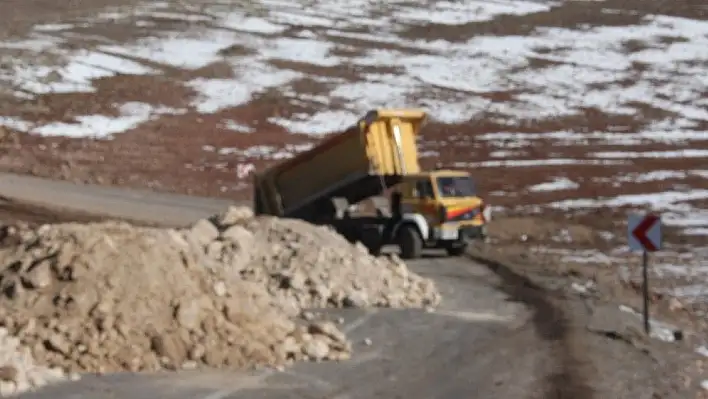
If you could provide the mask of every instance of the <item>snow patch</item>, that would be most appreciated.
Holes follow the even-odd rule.
[[[280,70],[251,58],[249,65],[243,69],[234,71],[237,78],[219,79],[196,78],[186,84],[195,90],[198,94],[191,104],[198,112],[207,114],[242,105],[252,100],[253,96],[270,88],[283,86],[301,75],[297,72],[286,70]]]
[[[285,26],[273,23],[263,18],[255,17],[247,17],[238,13],[230,13],[223,18],[221,22],[221,26],[241,31],[266,34],[274,34],[281,33],[287,29],[287,26]]]
[[[625,161],[597,160],[584,160],[560,158],[554,159],[542,159],[520,160],[503,160],[487,161],[463,163],[464,162],[458,162],[454,164],[455,167],[464,168],[489,167],[521,167],[544,166],[575,165],[620,165],[626,163]]]
[[[163,114],[177,114],[182,113],[182,111],[164,107],[155,107],[149,104],[134,102],[130,102],[124,104],[119,107],[119,116],[113,117],[102,115],[93,115],[79,116],[75,118],[77,123],[54,122],[36,127],[31,130],[32,133],[44,136],[60,136],[76,138],[82,138],[86,137],[97,138],[107,138],[114,134],[124,132],[134,128],[141,124],[150,120],[153,116]]]
[[[708,190],[698,189],[684,192],[676,191],[626,195],[622,195],[614,197],[597,199],[572,199],[545,204],[551,208],[567,210],[577,209],[606,207],[613,208],[632,206],[643,209],[648,208],[654,211],[662,212],[662,223],[671,226],[708,226],[708,212],[696,208],[684,202],[689,201],[708,199]],[[701,229],[694,231],[700,233]]]
[[[206,30],[201,36],[193,37],[188,37],[184,34],[175,32],[162,37],[157,37],[141,39],[131,45],[125,46],[109,45],[99,47],[103,51],[129,57],[137,58],[153,63],[177,68],[196,69],[206,66],[223,58],[218,53],[237,43],[234,33],[221,30]]]
[[[435,1],[428,7],[423,8],[401,7],[403,9],[394,14],[395,19],[411,23],[419,23],[425,25],[431,23],[449,25],[460,25],[472,22],[479,22],[492,20],[496,17],[502,15],[521,15],[547,11],[556,4],[511,0],[493,2],[479,1],[467,1],[462,3],[446,1]]]
[[[314,135],[324,135],[339,132],[355,123],[357,119],[354,115],[346,111],[329,111],[319,113],[312,117],[307,114],[299,114],[293,115],[293,119],[288,119],[273,117],[268,119],[269,122],[279,125],[293,132]]]
[[[651,337],[665,342],[676,342],[676,336],[675,332],[679,331],[676,327],[666,323],[655,320],[650,318],[649,322],[651,331],[650,334]],[[641,318],[642,317],[640,313],[629,307],[624,305],[620,305],[620,310],[629,314],[637,318]]]
[[[682,149],[684,150],[661,151],[631,152],[618,151],[612,152],[595,152],[588,155],[596,158],[615,159],[626,159],[649,158],[659,158],[663,159],[668,158],[701,158],[708,157],[708,150],[694,149]]]
[[[528,191],[535,192],[545,192],[550,191],[569,190],[578,188],[579,184],[573,181],[563,177],[559,177],[550,182],[542,183],[529,187]]]
[[[232,120],[225,120],[223,125],[226,129],[237,132],[242,133],[253,133],[255,130],[251,127],[237,122]]]
[[[20,90],[36,94],[82,92],[94,92],[92,81],[95,79],[113,76],[117,74],[140,75],[156,72],[153,69],[123,58],[101,52],[84,50],[78,50],[67,58],[67,64],[61,67],[33,66],[24,65],[19,63],[13,65],[14,74],[11,78],[13,86]]]

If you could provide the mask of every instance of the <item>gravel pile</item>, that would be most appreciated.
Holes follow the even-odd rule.
[[[225,270],[228,275],[263,285],[274,298],[288,311],[299,311],[304,308],[343,307],[424,307],[437,305],[441,299],[432,280],[423,278],[409,271],[404,262],[396,257],[373,257],[362,244],[353,245],[328,227],[312,225],[298,220],[267,217],[254,218],[249,208],[233,207],[229,211],[210,220],[203,220],[194,225],[192,230],[207,243],[203,247],[208,260],[205,265],[212,270]]]
[[[350,356],[350,343],[334,323],[305,321],[296,317],[309,307],[369,306],[416,307],[434,306],[441,300],[432,282],[412,274],[399,259],[372,258],[362,246],[354,246],[330,230],[296,221],[271,218],[254,218],[247,208],[232,208],[227,212],[181,230],[138,227],[118,222],[48,225],[32,230],[6,231],[0,255],[0,319],[9,333],[0,340],[0,374],[2,394],[21,391],[57,379],[66,373],[131,371],[190,368],[203,366],[241,368],[284,365],[297,360],[344,360]]]

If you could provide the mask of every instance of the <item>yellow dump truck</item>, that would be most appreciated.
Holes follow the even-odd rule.
[[[476,193],[472,178],[467,172],[448,170],[422,171],[418,159],[416,139],[427,115],[423,110],[398,109],[386,109],[370,111],[353,126],[324,140],[314,148],[254,175],[254,210],[256,214],[300,219],[316,224],[330,225],[352,242],[360,241],[376,254],[383,246],[394,244],[400,247],[402,258],[418,258],[425,247],[445,248],[451,256],[463,253],[469,239],[485,237],[485,224],[490,218],[490,210]],[[374,205],[372,212],[366,213],[356,206],[366,199]]]

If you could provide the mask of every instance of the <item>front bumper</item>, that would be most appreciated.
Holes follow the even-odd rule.
[[[486,239],[487,235],[487,231],[486,224],[491,221],[492,215],[492,209],[487,205],[481,212],[477,209],[467,214],[464,221],[450,221],[434,228],[432,233],[435,240],[440,241],[463,241],[477,239]]]
[[[486,236],[486,225],[472,226],[446,226],[444,225],[434,229],[433,233],[434,237],[437,241],[457,241],[477,239],[484,239]]]
[[[460,238],[464,240],[481,239],[486,238],[486,228],[485,224],[480,226],[475,226],[465,227],[460,230]]]

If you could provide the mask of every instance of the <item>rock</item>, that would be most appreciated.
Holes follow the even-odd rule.
[[[673,297],[669,299],[669,310],[673,312],[677,311],[682,310],[684,309],[684,305],[676,298]]]
[[[221,259],[223,255],[225,248],[224,244],[219,241],[212,241],[206,245],[205,251],[207,256],[216,259]]]
[[[253,234],[241,225],[235,225],[228,228],[221,233],[221,238],[225,241],[236,243],[243,245],[248,245],[253,239]]]
[[[215,367],[225,364],[226,359],[228,354],[226,352],[214,350],[208,350],[204,356],[204,360],[206,364],[210,366]]]
[[[58,334],[54,333],[49,336],[45,341],[45,346],[48,350],[60,353],[65,356],[70,354],[71,348],[71,344],[62,336]]]
[[[17,392],[16,385],[14,382],[10,381],[0,381],[0,396],[5,397],[14,396]]]
[[[10,365],[3,365],[5,366],[0,366],[0,380],[3,381],[9,381],[16,382],[19,372],[16,366]]]
[[[314,339],[307,342],[303,345],[303,353],[307,356],[312,360],[324,360],[329,354],[330,350],[329,346],[327,342],[321,339]]]
[[[346,307],[355,307],[360,308],[368,306],[369,302],[368,297],[366,293],[361,291],[355,291],[348,294],[344,299],[342,304]]]
[[[202,300],[194,299],[190,300],[185,300],[179,304],[175,313],[177,321],[181,327],[191,330],[194,330],[200,327],[202,318],[202,313],[206,311],[205,307]]]
[[[218,229],[209,220],[205,219],[201,219],[194,224],[188,231],[189,236],[197,243],[203,246],[205,246],[216,239],[219,235]]]
[[[242,221],[251,219],[254,215],[250,207],[232,206],[227,209],[227,211],[222,214],[215,217],[216,223],[219,226],[223,228],[229,227]]]
[[[214,293],[217,297],[225,297],[228,291],[227,290],[226,284],[222,281],[218,281],[213,285],[213,289]]]
[[[281,284],[281,288],[286,289],[301,290],[305,289],[306,285],[306,277],[301,273],[295,273],[292,275],[287,275],[282,277]]]
[[[315,335],[315,334],[319,334],[324,335],[336,342],[347,342],[346,336],[331,322],[324,321],[324,322],[313,323],[308,326],[308,333]]]
[[[197,362],[193,361],[187,361],[181,365],[181,369],[186,370],[193,370],[197,368],[198,366]]]
[[[301,352],[301,344],[298,339],[292,336],[288,336],[281,344],[281,349],[283,358],[288,358],[297,354]]]
[[[199,360],[203,357],[206,352],[204,346],[200,344],[197,344],[191,348],[189,352],[189,359],[195,361]]]
[[[161,358],[166,358],[173,365],[178,365],[183,363],[186,357],[186,354],[182,344],[175,337],[166,335],[159,335],[153,337],[151,340],[151,349]]]
[[[22,277],[22,282],[30,288],[37,289],[41,289],[47,287],[53,283],[53,277],[51,269],[51,264],[48,260],[44,260],[32,266]]]
[[[345,361],[350,359],[351,357],[351,353],[348,349],[343,351],[330,351],[329,355],[328,360],[339,361]]]

